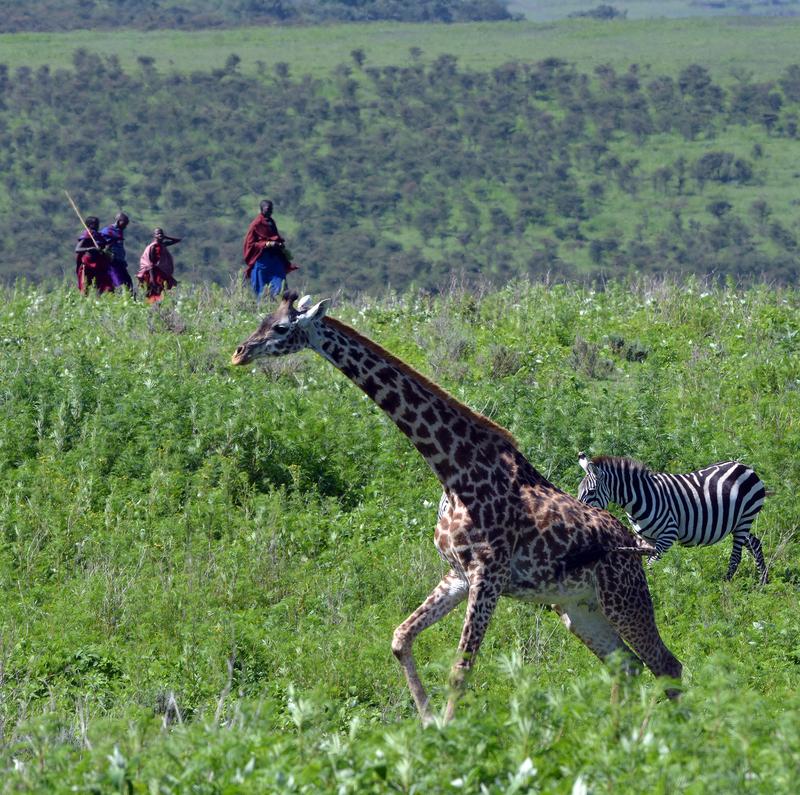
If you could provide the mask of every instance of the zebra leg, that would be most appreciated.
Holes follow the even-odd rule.
[[[762,545],[759,539],[751,533],[748,533],[747,542],[747,546],[755,560],[760,577],[760,583],[763,585],[768,583],[768,573],[762,550]]]
[[[655,541],[656,553],[648,558],[648,566],[651,566],[662,557],[663,554],[673,545],[677,538],[678,533],[677,528],[671,527],[667,527],[658,537]]]
[[[731,580],[735,573],[741,561],[742,549],[750,535],[748,531],[744,531],[736,530],[733,535],[733,546],[729,564],[728,570],[725,576],[725,580]]]

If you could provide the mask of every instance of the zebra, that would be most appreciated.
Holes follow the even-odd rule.
[[[710,545],[719,541],[730,533],[733,537],[733,547],[725,579],[730,580],[739,566],[744,545],[753,556],[763,585],[767,583],[768,575],[760,540],[749,531],[763,504],[766,492],[763,482],[751,468],[734,461],[719,462],[699,470],[684,474],[653,473],[646,465],[629,458],[600,456],[590,460],[582,451],[579,455],[579,463],[586,473],[579,486],[578,499],[592,506],[604,509],[612,501],[624,508],[635,531],[656,546],[656,560],[675,542],[688,546]]]

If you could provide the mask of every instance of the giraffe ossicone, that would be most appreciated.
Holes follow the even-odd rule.
[[[418,450],[442,484],[444,494],[433,540],[449,569],[427,598],[394,632],[392,645],[423,723],[434,718],[427,694],[417,673],[412,647],[415,637],[466,600],[467,608],[450,680],[452,687],[443,718],[449,721],[501,595],[552,605],[565,625],[602,660],[618,651],[633,671],[643,662],[655,675],[680,679],[681,665],[660,638],[641,560],[653,548],[630,533],[610,514],[585,505],[548,482],[524,457],[511,434],[488,418],[472,410],[422,374],[356,330],[327,314],[328,301],[297,303],[297,292],[287,292],[280,304],[235,351],[231,361],[239,366],[262,356],[281,356],[309,347],[324,357],[364,391],[394,422]]]

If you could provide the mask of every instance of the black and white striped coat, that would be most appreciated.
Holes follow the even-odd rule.
[[[741,560],[742,549],[745,545],[754,557],[762,583],[767,581],[767,571],[760,540],[749,531],[763,504],[766,493],[764,484],[752,469],[740,463],[731,461],[716,463],[700,470],[684,474],[671,474],[652,472],[644,465],[632,459],[602,456],[589,460],[584,453],[579,453],[579,463],[586,473],[577,492],[580,500],[595,507],[604,508],[611,502],[623,506],[635,531],[656,546],[658,558],[675,542],[689,546],[714,544],[729,534],[733,534],[733,547],[726,578],[731,580]]]

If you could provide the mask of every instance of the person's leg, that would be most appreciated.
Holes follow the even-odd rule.
[[[259,298],[266,283],[263,266],[257,261],[253,267],[250,278],[252,288],[255,294],[256,298]]]
[[[124,286],[131,290],[133,289],[132,279],[127,270],[127,265],[124,261],[118,260],[113,260],[108,269],[112,287],[111,289]]]
[[[275,298],[281,294],[283,289],[284,277],[281,275],[273,275],[269,281],[269,289],[271,298]]]

